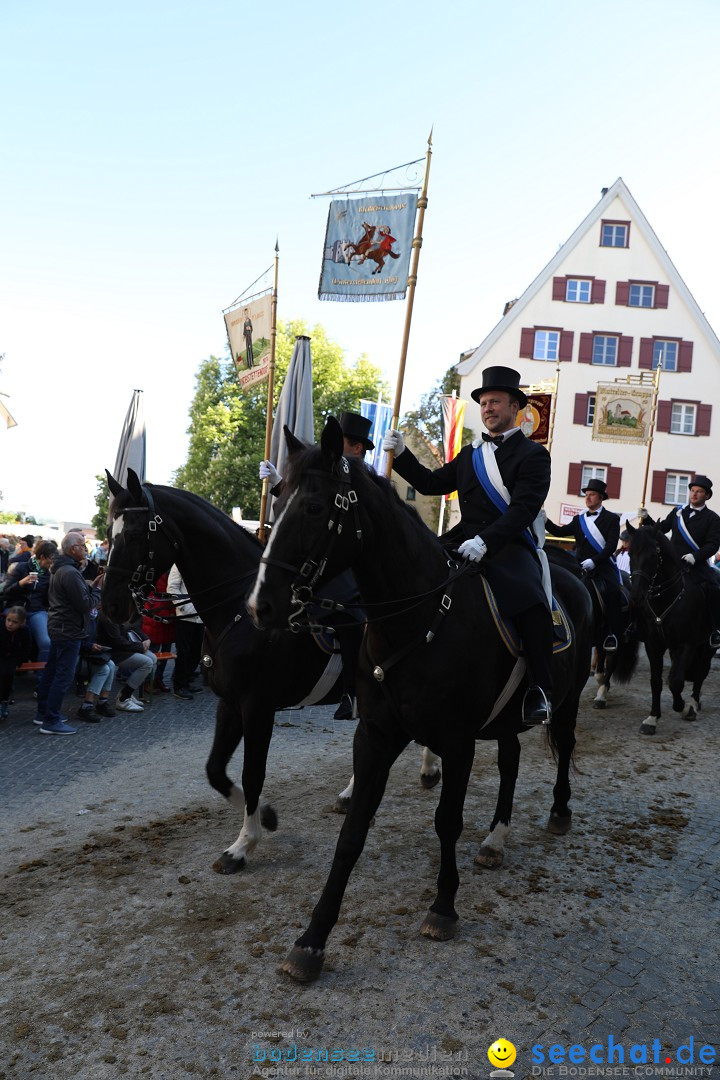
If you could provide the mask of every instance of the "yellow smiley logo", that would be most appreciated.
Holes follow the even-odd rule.
[[[516,1050],[514,1045],[506,1039],[500,1038],[495,1041],[488,1049],[488,1059],[492,1065],[501,1068],[505,1068],[510,1066],[515,1062],[516,1056]]]

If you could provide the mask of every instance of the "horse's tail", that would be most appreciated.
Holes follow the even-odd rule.
[[[628,683],[631,679],[637,666],[639,650],[639,638],[634,635],[630,638],[620,637],[619,645],[614,657],[614,664],[612,670],[612,678],[621,684]]]
[[[396,259],[400,258],[400,254],[392,251],[388,251],[387,253],[391,258]]]

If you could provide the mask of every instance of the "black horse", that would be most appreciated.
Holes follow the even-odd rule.
[[[442,941],[453,937],[457,918],[453,903],[459,882],[454,848],[462,829],[463,806],[477,739],[497,740],[500,789],[490,834],[481,846],[480,865],[498,865],[510,819],[520,751],[521,705],[526,679],[513,680],[517,660],[504,645],[484,593],[482,574],[454,564],[433,533],[401,501],[390,484],[367,469],[362,462],[343,457],[343,435],[335,419],[329,418],[319,448],[306,449],[290,436],[286,495],[248,604],[259,626],[285,627],[290,616],[298,622],[319,579],[352,565],[369,620],[359,666],[357,686],[360,717],[353,749],[355,785],[326,886],[308,927],[285,962],[284,970],[299,981],[310,981],[320,973],[327,938],[337,920],[348,878],[363,848],[370,822],[382,799],[390,767],[411,739],[421,743],[443,758],[443,786],[434,821],[442,850],[437,896],[420,930],[425,936]],[[559,762],[549,825],[551,833],[566,833],[571,823],[569,776],[578,703],[589,669],[591,614],[588,592],[569,574],[559,568],[553,571],[554,586],[574,627],[573,644],[556,657],[554,710],[549,734]]]
[[[652,525],[635,529],[628,523],[627,528],[630,535],[631,595],[631,616],[645,645],[651,672],[651,711],[640,727],[640,734],[655,735],[661,715],[661,697],[664,653],[670,651],[671,665],[667,684],[673,700],[672,708],[688,721],[695,721],[699,710],[702,685],[709,672],[714,650],[709,645],[710,626],[705,595],[701,587],[691,582],[675,549],[665,535]],[[685,681],[693,682],[692,697],[687,704],[682,697]]]
[[[205,769],[210,783],[234,807],[244,812],[244,823],[239,836],[214,864],[214,870],[227,874],[242,870],[262,834],[261,826],[273,831],[278,823],[273,808],[259,803],[265,778],[267,757],[276,710],[300,704],[338,703],[343,689],[339,656],[329,656],[309,636],[258,632],[247,613],[244,601],[257,572],[263,548],[255,537],[205,500],[189,492],[151,484],[142,485],[130,469],[127,491],[107,474],[113,499],[111,548],[103,589],[102,607],[109,617],[119,622],[128,618],[132,591],[141,608],[146,591],[171,564],[177,563],[191,598],[205,625],[204,661],[209,684],[219,698],[213,743]],[[243,737],[245,741],[241,790],[230,780],[225,769]],[[340,614],[332,621],[356,626],[359,649],[362,629],[351,617]]]
[[[594,675],[598,687],[593,704],[593,709],[605,709],[613,677],[621,684],[629,683],[636,669],[638,653],[637,644],[621,634],[619,642],[616,652],[606,653],[602,645],[611,630],[600,594],[597,587],[589,575],[584,572],[573,554],[551,543],[545,549],[550,563],[566,568],[585,584],[592,600],[593,620],[592,643],[595,650],[596,660]],[[630,583],[629,576],[623,574],[623,591],[628,598]]]

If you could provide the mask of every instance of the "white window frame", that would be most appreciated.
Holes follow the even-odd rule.
[[[588,394],[587,403],[587,407],[586,426],[593,426],[594,422],[594,418],[596,401],[596,394]]]
[[[697,409],[696,404],[685,402],[679,402],[673,401],[672,406],[670,431],[672,434],[687,435],[696,435]]]
[[[598,366],[617,366],[619,347],[619,337],[615,335],[602,335],[598,334],[593,336],[593,341],[592,364]],[[612,360],[607,360],[607,346],[608,342],[614,342],[614,356]],[[602,359],[596,359],[596,347],[600,342],[604,343],[602,347]]]
[[[666,476],[664,503],[668,504],[677,505],[683,505],[688,502],[689,492],[689,483],[692,477],[688,474],[668,472]]]
[[[601,231],[601,246],[606,247],[623,248],[627,248],[628,244],[628,225],[621,223],[603,223]],[[614,242],[622,236],[623,243],[618,243]],[[606,242],[606,236],[609,236],[611,242]]]
[[[660,351],[663,350],[663,371],[675,372],[678,370],[679,344],[677,341],[667,340],[655,340],[653,343],[653,352],[652,369],[656,371],[658,364]],[[667,355],[668,347],[672,347],[674,351],[671,365],[669,364]]]
[[[654,285],[635,283],[630,283],[629,287],[628,306],[644,308],[653,308],[655,303],[655,289]],[[633,290],[636,290],[635,297],[635,301],[633,298]]]
[[[591,303],[592,293],[592,281],[588,279],[581,279],[569,278],[566,282],[566,302],[577,303]]]
[[[552,362],[557,361],[559,352],[560,338],[560,332],[555,330],[535,330],[533,353],[533,359]]]
[[[607,482],[607,466],[599,465],[583,464],[580,490],[579,494],[581,494],[583,489],[586,487],[591,479],[598,479]]]

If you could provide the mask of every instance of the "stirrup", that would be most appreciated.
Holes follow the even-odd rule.
[[[522,706],[522,723],[528,726],[549,725],[552,719],[552,712],[551,705],[543,689],[536,685],[528,687],[525,693]]]
[[[604,653],[613,653],[617,651],[618,647],[618,640],[616,634],[608,634],[603,642],[602,646]]]

